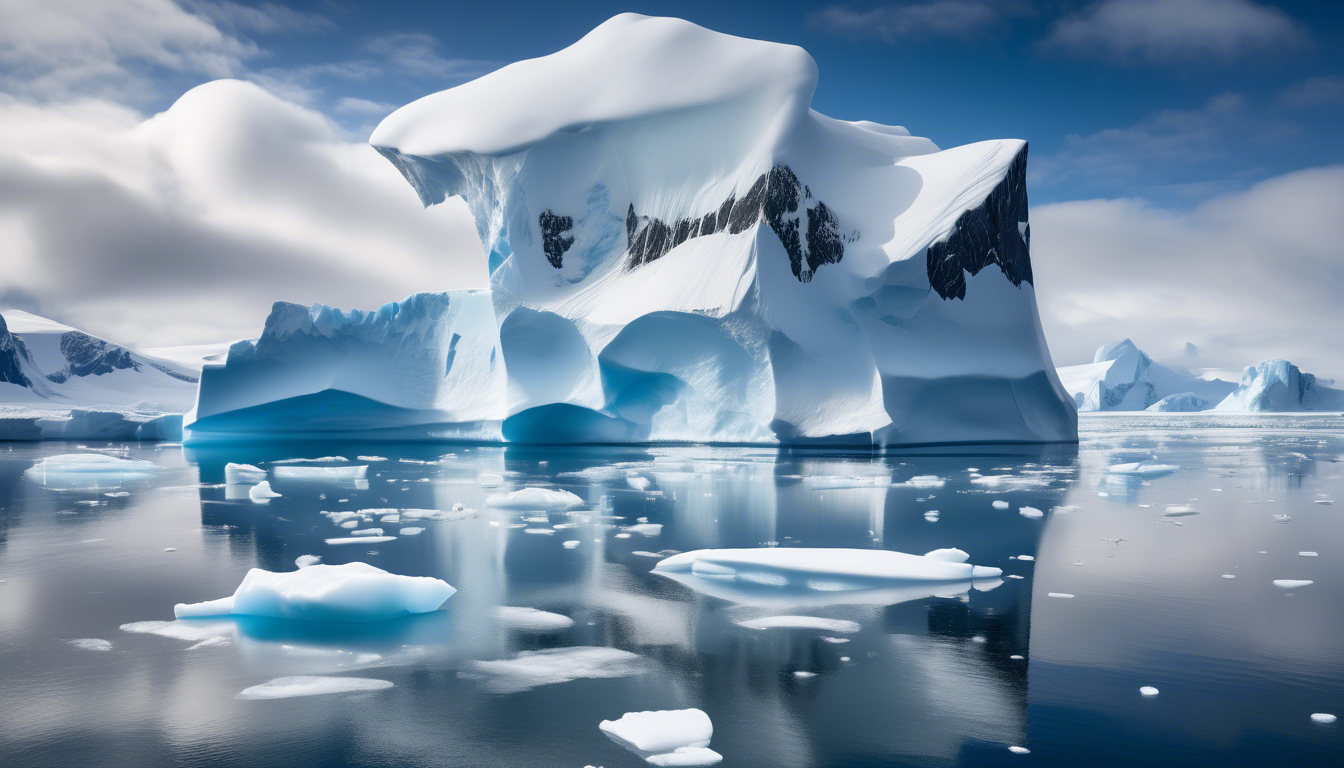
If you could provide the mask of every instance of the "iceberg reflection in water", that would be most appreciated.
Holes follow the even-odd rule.
[[[1340,423],[1291,422],[1281,430],[1134,427],[1110,417],[1094,423],[1081,447],[946,447],[886,455],[761,449],[278,443],[198,449],[119,445],[116,455],[151,462],[155,469],[119,491],[54,489],[23,475],[44,456],[71,452],[69,446],[31,445],[0,453],[0,634],[0,749],[7,765],[106,764],[108,755],[135,755],[123,764],[443,765],[520,766],[645,764],[597,728],[628,713],[699,709],[714,721],[712,749],[726,766],[977,765],[1019,759],[1007,747],[1029,747],[1032,761],[1126,765],[1134,760],[1216,754],[1228,765],[1252,764],[1271,752],[1299,765],[1339,755],[1338,734],[1309,716],[1332,712],[1344,690],[1335,649],[1341,568],[1325,544],[1343,533],[1330,501],[1342,497]],[[437,611],[390,620],[353,623],[246,616],[173,620],[173,606],[231,595],[251,567],[288,573],[318,557],[323,565],[367,563],[393,575],[442,579],[459,590]],[[225,466],[252,464],[281,495],[266,506],[230,497]],[[965,569],[938,582],[911,572],[877,574],[864,558]],[[274,471],[320,458],[329,467],[368,466],[366,478]],[[1237,729],[1275,736],[1235,748],[1195,710]],[[488,499],[523,491],[555,503],[491,505]],[[1180,467],[1169,474],[1108,471],[1141,461]],[[1300,681],[1291,686],[1241,672],[1256,663]],[[1179,505],[1201,511],[1179,526],[1154,524]],[[325,541],[377,528],[385,535],[337,547]],[[1190,665],[1201,647],[1227,664],[1202,671]],[[109,640],[111,650],[92,654],[69,639]],[[1312,580],[1311,588],[1275,590],[1275,579]],[[1282,713],[1266,720],[1238,690]],[[817,550],[832,570],[795,561]]]

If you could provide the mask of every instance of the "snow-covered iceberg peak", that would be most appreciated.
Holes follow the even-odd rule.
[[[1170,367],[1154,360],[1131,340],[1127,338],[1102,344],[1096,352],[1092,363],[1061,368],[1057,372],[1065,389],[1073,399],[1079,411],[1135,411],[1148,409],[1157,411],[1204,410],[1220,400],[1235,387],[1231,383],[1216,379],[1201,379],[1183,370]]]
[[[369,139],[430,205],[459,194],[469,205],[490,264],[494,307],[510,388],[503,438],[531,442],[709,441],[898,444],[959,441],[1051,441],[1076,439],[1076,414],[1054,373],[1037,314],[1029,252],[1024,141],[989,141],[946,150],[899,127],[835,120],[810,109],[818,75],[815,61],[801,48],[719,34],[682,20],[622,13],[557,54],[516,63],[474,81],[411,103],[386,118]]]
[[[1257,412],[1317,410],[1331,411],[1344,410],[1344,391],[1327,387],[1319,383],[1313,374],[1303,372],[1296,366],[1286,360],[1274,359],[1244,368],[1239,386],[1217,405],[1215,410]]]

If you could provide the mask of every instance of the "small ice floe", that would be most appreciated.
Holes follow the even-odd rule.
[[[1226,579],[1235,579],[1236,577],[1235,575],[1231,574],[1222,574],[1221,578]]]
[[[562,542],[562,546],[567,549],[572,549],[576,548],[581,544],[580,540],[569,540]]]
[[[1198,515],[1199,513],[1189,506],[1179,505],[1174,506],[1167,506],[1163,516],[1169,518]]]
[[[740,627],[756,630],[789,629],[811,630],[845,634],[854,633],[860,631],[861,625],[853,621],[806,616],[790,615],[773,616],[735,622]]]
[[[1142,696],[1147,697],[1154,697],[1160,694],[1158,688],[1151,686],[1144,686],[1139,689]]]
[[[509,629],[527,632],[542,633],[557,632],[574,626],[574,620],[570,617],[529,607],[500,606],[495,609],[495,615],[498,621]]]
[[[1122,463],[1110,466],[1107,471],[1112,474],[1148,478],[1155,478],[1173,474],[1181,468],[1177,465],[1163,464],[1143,461],[1145,462]]]
[[[1047,486],[1051,483],[1051,478],[1034,475],[1023,476],[1019,475],[990,475],[971,478],[971,483],[989,488],[1008,490],[1039,488]]]
[[[1336,722],[1337,716],[1330,713],[1312,713],[1309,718],[1314,722],[1321,724],[1331,724]]]
[[[502,509],[527,510],[543,510],[566,511],[582,505],[584,500],[574,494],[564,490],[554,490],[536,487],[528,487],[509,493],[489,495],[486,502],[489,506]]]
[[[246,615],[319,621],[368,622],[437,610],[456,590],[446,582],[436,578],[395,575],[361,561],[338,565],[314,565],[291,572],[271,572],[256,568],[250,569],[232,596],[200,603],[175,605],[174,613],[177,619],[233,615]],[[368,543],[374,537],[355,540]]]
[[[271,488],[269,482],[264,480],[248,490],[248,496],[255,503],[268,503],[271,499],[281,497],[281,494],[274,492]]]
[[[105,639],[89,638],[79,638],[65,641],[72,646],[82,650],[93,651],[111,651],[114,645],[109,641]]]
[[[1008,656],[1010,660],[1024,660],[1024,656],[1017,654]]]
[[[315,565],[321,562],[321,556],[315,555],[306,555],[308,554],[297,557],[295,561],[297,567],[301,569]]]
[[[365,479],[367,475],[368,465],[354,465],[353,466],[333,467],[279,466],[272,469],[274,478],[295,481],[320,482],[344,482]]]
[[[378,522],[381,524],[395,524],[400,523],[400,514],[391,514],[389,515],[385,515],[379,518]]]
[[[399,530],[399,534],[403,536],[413,536],[421,534],[425,529],[422,527],[404,527]]]
[[[86,489],[105,488],[109,485],[115,486],[121,482],[149,478],[159,467],[150,461],[120,458],[104,454],[91,454],[63,454],[45,457],[24,472],[24,477],[40,485],[57,488]]]
[[[938,522],[940,518],[940,513],[936,510],[931,510],[923,514],[926,521],[933,522]]]
[[[1333,504],[1333,500],[1327,499],[1316,499],[1313,503],[1321,505],[1329,505]]]
[[[1273,580],[1273,585],[1281,589],[1295,589],[1311,585],[1315,582],[1311,580],[1283,579]]]
[[[324,457],[304,458],[293,458],[276,460],[269,463],[276,465],[284,465],[314,463],[326,463],[347,462],[348,458],[341,456],[322,456]]]
[[[1044,513],[1039,509],[1032,507],[1021,507],[1019,510],[1019,514],[1024,517],[1030,519],[1037,519],[1042,518]]]
[[[643,659],[636,654],[614,648],[590,646],[569,647],[520,652],[507,659],[471,662],[468,671],[459,675],[480,680],[481,687],[490,692],[505,694],[521,692],[545,685],[558,684],[584,678],[617,678],[641,673],[647,668]]]
[[[1053,598],[1071,599],[1075,597],[1074,594],[1058,592],[1049,592],[1047,596]]]
[[[352,530],[350,534],[351,536],[376,537],[382,537],[384,533],[382,528],[367,528],[369,529]]]
[[[622,530],[631,533],[636,533],[646,537],[653,537],[661,534],[663,526],[662,524],[646,523],[640,523],[635,525],[627,526]]]
[[[344,693],[377,691],[394,687],[393,682],[377,679],[350,677],[302,676],[289,676],[274,679],[264,683],[244,689],[236,697],[242,699],[278,699]]]
[[[1301,557],[1318,557],[1318,553],[1314,551],[1302,551],[1297,554]]]
[[[174,547],[165,547],[163,551],[166,552],[174,552],[178,551],[178,549]]]
[[[399,517],[408,520],[424,520],[442,522],[461,520],[476,517],[479,513],[473,509],[467,509],[460,504],[455,504],[451,510],[425,509],[403,509],[399,511]]]
[[[363,537],[346,537],[328,538],[324,540],[327,545],[338,546],[360,544],[370,544],[394,541],[398,537],[394,536],[365,536]]]
[[[338,527],[345,529],[356,529],[362,520],[354,519],[353,520],[349,520],[339,523]]]
[[[1006,510],[1010,508],[1010,503],[1005,500],[994,500],[992,503],[993,508],[1001,510]]]
[[[708,749],[713,733],[713,726],[707,714],[698,709],[628,712],[615,721],[605,720],[598,725],[602,732],[618,744],[635,753],[650,763],[659,766],[704,766],[716,764],[723,759],[719,754]]]
[[[553,535],[556,531],[552,528],[542,528],[532,527],[530,528],[524,528],[523,533],[527,534],[542,535]]]
[[[816,677],[818,673],[814,672],[801,670],[798,670],[793,673],[796,678],[800,678],[804,679],[809,678]]]
[[[649,479],[641,476],[627,476],[626,481],[627,485],[631,488],[638,491],[644,491],[648,489],[651,483]]]
[[[815,490],[832,490],[880,487],[884,488],[891,485],[891,480],[889,476],[814,476],[807,478],[807,482]]]
[[[1014,558],[1020,561],[1024,561],[1031,562],[1035,560],[1034,556],[1030,555],[1019,555]]]
[[[130,495],[130,493],[126,491],[115,491],[102,494],[106,497],[115,498],[119,498],[126,497]]]
[[[1009,751],[1015,754],[1022,754],[1020,755],[1030,754],[1031,750],[1025,747],[1014,745],[1008,747]]]
[[[253,465],[247,464],[227,463],[225,467],[225,482],[230,485],[255,484],[267,479],[267,474],[265,470]]]
[[[484,472],[477,475],[477,484],[483,488],[495,488],[503,485],[504,479],[501,474]]]
[[[941,488],[946,484],[946,480],[936,475],[920,475],[912,477],[903,483],[898,483],[894,485],[923,489]]]
[[[1273,519],[1278,523],[1287,523],[1291,521],[1291,516],[1287,514],[1274,514]]]
[[[372,455],[361,455],[356,457],[357,461],[374,462],[388,461],[387,457]]]

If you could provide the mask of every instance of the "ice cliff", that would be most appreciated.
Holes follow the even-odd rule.
[[[1093,363],[1059,368],[1058,375],[1065,390],[1072,398],[1079,411],[1204,410],[1221,400],[1236,386],[1231,383],[1217,379],[1201,379],[1187,372],[1157,362],[1128,339],[1104,343],[1095,353]],[[1172,398],[1173,395],[1187,395],[1191,397]]]
[[[409,181],[427,206],[461,195],[472,211],[491,271],[490,291],[420,294],[371,314],[277,304],[259,341],[235,345],[224,365],[205,369],[190,438],[207,439],[270,431],[496,438],[522,442],[698,441],[868,444],[1076,440],[1075,404],[1059,383],[1041,329],[1034,292],[1025,183],[1027,146],[1018,140],[989,141],[943,150],[899,127],[832,119],[810,109],[818,75],[814,60],[801,48],[722,35],[684,21],[623,13],[556,54],[522,62],[407,105],[386,118],[369,140]]]
[[[1319,383],[1314,375],[1302,372],[1299,368],[1286,360],[1276,359],[1245,367],[1238,387],[1215,407],[1216,411],[1249,412],[1313,411],[1344,411],[1344,390],[1334,389]]]

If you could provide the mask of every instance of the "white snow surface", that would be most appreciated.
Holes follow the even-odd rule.
[[[252,485],[267,479],[267,473],[264,469],[248,464],[226,463],[225,468],[225,482],[230,485],[245,484]]]
[[[630,712],[615,720],[602,720],[598,727],[616,742],[634,751],[649,754],[669,753],[684,747],[708,747],[713,736],[713,725],[708,715],[700,709],[691,709]]]
[[[234,344],[224,366],[206,365],[188,440],[201,441],[275,429],[384,436],[448,436],[530,443],[700,442],[883,445],[961,441],[1070,441],[1076,439],[1076,413],[1055,374],[1039,321],[1030,266],[1025,184],[1026,144],[1019,140],[987,141],[946,150],[899,127],[832,119],[810,109],[819,74],[815,60],[799,47],[719,34],[683,20],[621,13],[558,53],[517,63],[400,108],[378,125],[369,142],[402,172],[427,206],[460,195],[472,212],[491,275],[489,292],[420,293],[371,313],[277,303],[259,341]]]
[[[581,506],[584,502],[581,498],[571,492],[534,487],[529,487],[503,494],[491,494],[486,501],[487,505],[498,509],[565,511]]]
[[[236,696],[241,699],[277,699],[343,693],[377,691],[394,687],[393,683],[386,680],[352,677],[312,676],[289,676],[274,679],[264,683],[246,688]]]
[[[370,622],[436,610],[457,591],[444,581],[435,578],[395,575],[361,561],[338,565],[313,564],[291,572],[271,572],[255,568],[250,570],[232,596],[202,603],[175,605],[174,612],[178,619],[231,615],[247,615],[318,621]]]

